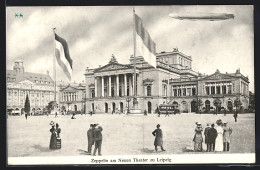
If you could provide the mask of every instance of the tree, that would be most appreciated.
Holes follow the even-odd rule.
[[[30,112],[30,101],[27,93],[26,98],[26,99],[24,107],[24,111],[29,115],[31,114],[29,114]]]
[[[218,111],[218,109],[221,105],[221,101],[219,99],[215,99],[213,103],[216,108],[216,111]]]
[[[50,113],[52,109],[53,111],[54,107],[58,107],[56,106],[58,105],[56,101],[50,101],[46,107],[46,108],[48,111],[48,113]]]
[[[234,105],[236,108],[236,110],[241,107],[242,104],[239,98],[237,97],[234,101]]]

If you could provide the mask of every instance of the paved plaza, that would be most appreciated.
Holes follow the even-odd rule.
[[[218,118],[228,122],[228,124],[233,130],[231,137],[230,153],[255,153],[255,114],[238,114],[238,122],[234,122],[233,114],[221,115],[184,113],[180,115],[171,115],[166,118],[164,114],[159,117],[155,114],[146,116],[140,115],[136,116],[132,115],[104,114],[95,114],[91,117],[90,115],[76,115],[76,119],[72,120],[70,116],[64,116],[60,115],[56,119],[54,115],[46,116],[30,116],[27,121],[24,116],[9,116],[7,120],[8,157],[57,156],[90,156],[86,154],[87,148],[87,133],[90,123],[99,123],[103,128],[103,132],[102,155],[137,155],[174,154],[193,153],[193,140],[195,126],[195,122],[201,122],[204,129],[207,122],[211,123],[215,123]],[[62,148],[59,150],[49,150],[50,135],[50,121],[54,121],[55,123],[59,123],[61,130]],[[152,133],[158,123],[163,131],[164,147],[167,151],[155,153],[154,149],[154,137]],[[206,147],[204,143],[203,147],[204,151]],[[202,152],[204,154],[208,152]]]

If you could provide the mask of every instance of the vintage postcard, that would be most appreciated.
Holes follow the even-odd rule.
[[[254,6],[246,5],[190,5],[163,6],[6,6],[6,75],[7,155],[8,165],[85,164],[89,165],[120,164],[198,164],[221,163],[255,163],[255,115],[254,62],[254,22],[253,14]]]

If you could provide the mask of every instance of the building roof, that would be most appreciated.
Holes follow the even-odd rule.
[[[28,72],[20,73],[16,73],[16,71],[14,70],[6,70],[7,83],[8,82],[18,83],[24,80],[28,80],[37,84],[43,85],[48,85],[53,83],[53,82],[52,78],[48,75],[46,74],[34,73]],[[47,84],[46,83],[47,81]]]

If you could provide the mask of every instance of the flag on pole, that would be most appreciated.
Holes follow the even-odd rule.
[[[149,34],[144,27],[141,19],[138,15],[134,14],[135,16],[135,21],[136,39],[136,47],[139,53],[143,56],[144,60],[148,62],[151,65],[156,68],[156,45],[152,39],[151,38]]]
[[[70,80],[71,80],[72,72],[72,65],[73,61],[70,56],[69,51],[68,45],[66,41],[66,40],[59,36],[55,33],[55,55],[58,63],[61,67],[65,74],[68,78]]]

